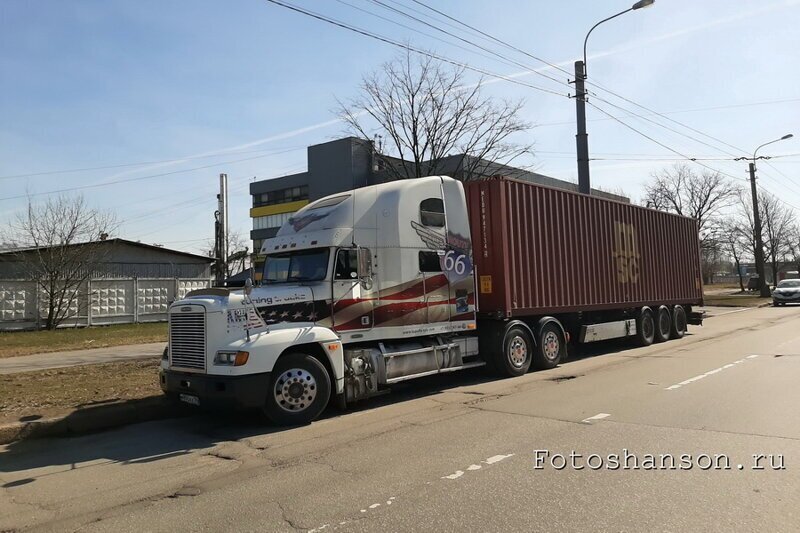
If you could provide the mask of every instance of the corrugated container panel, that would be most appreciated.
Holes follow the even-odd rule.
[[[480,313],[516,316],[623,308],[657,304],[702,304],[699,245],[696,220],[596,197],[506,178],[493,179],[465,183],[476,267]]]

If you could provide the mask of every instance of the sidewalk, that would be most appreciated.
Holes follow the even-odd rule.
[[[160,356],[166,346],[165,342],[89,349],[46,353],[4,358],[0,358],[0,374],[9,374],[82,365],[143,359]]]

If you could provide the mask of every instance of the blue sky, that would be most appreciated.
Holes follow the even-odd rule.
[[[192,251],[204,249],[212,231],[218,173],[227,172],[232,183],[232,225],[246,234],[249,230],[247,182],[305,170],[305,146],[339,137],[345,130],[335,119],[336,100],[355,96],[360,77],[398,53],[393,47],[258,0],[214,1],[4,0],[0,4],[0,199],[0,223],[6,224],[31,193],[35,202],[52,190],[80,187],[91,205],[115,211],[123,223],[117,235]],[[589,80],[744,151],[792,131],[799,137],[771,147],[771,154],[800,154],[800,74],[797,68],[800,43],[800,0],[658,0],[652,8],[626,14],[597,28],[589,43]],[[585,33],[597,21],[630,6],[630,0],[518,1],[428,1],[430,5],[568,70],[580,52]],[[675,154],[589,108],[589,141],[592,163],[593,185],[639,197],[651,173],[673,162],[631,159],[676,158]],[[573,100],[496,80],[485,87],[487,95],[525,99],[524,117],[538,126],[529,133],[538,151],[533,162],[543,174],[576,180]],[[567,94],[566,86],[434,39],[362,12],[352,6],[436,34],[366,0],[287,1],[475,66]],[[741,152],[657,117],[650,117],[713,146],[708,146],[634,117],[622,120],[684,155],[720,158]],[[800,155],[760,164],[762,185],[800,207]],[[745,178],[745,163],[711,160],[706,164],[739,178]],[[14,175],[178,159],[170,162],[24,177]],[[492,48],[535,69],[544,65],[491,44]],[[643,111],[600,90],[598,97],[637,112]],[[594,103],[623,118],[628,112],[594,99]],[[390,0],[396,5],[424,9],[410,0]],[[566,74],[546,69],[545,73],[565,81]],[[97,187],[104,182],[146,178]]]

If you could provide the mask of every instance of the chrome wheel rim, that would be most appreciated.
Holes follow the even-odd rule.
[[[295,368],[283,372],[278,378],[275,383],[274,392],[275,400],[278,406],[287,412],[296,413],[301,412],[308,408],[314,401],[317,395],[318,388],[315,378],[307,370]]]
[[[549,331],[543,336],[542,345],[543,353],[548,360],[554,360],[558,358],[560,350],[560,345],[558,336],[554,331]]]
[[[517,368],[521,368],[524,364],[528,357],[528,349],[526,341],[521,336],[517,335],[511,339],[508,348],[508,358],[512,365]]]

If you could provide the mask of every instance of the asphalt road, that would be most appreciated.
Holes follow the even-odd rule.
[[[203,416],[131,426],[111,432],[77,438],[23,442],[0,449],[0,530],[107,531],[433,531],[591,531],[798,531],[800,515],[800,308],[764,308],[716,315],[686,338],[647,348],[629,349],[623,343],[601,345],[552,371],[532,373],[517,379],[491,380],[478,371],[433,378],[407,385],[344,414],[333,412],[310,426],[283,431],[248,416]],[[613,469],[613,455],[619,455],[620,469]]]

